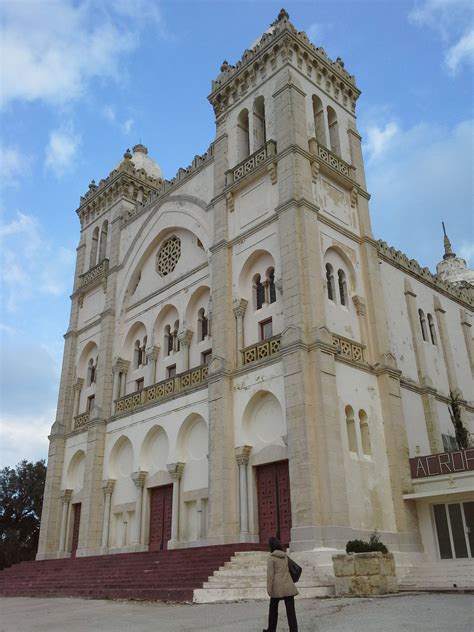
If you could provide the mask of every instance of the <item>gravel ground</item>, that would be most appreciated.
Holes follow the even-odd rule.
[[[266,626],[267,602],[244,602],[229,604],[195,605],[185,604],[180,605],[145,602],[129,602],[89,600],[58,598],[0,598],[0,632],[186,632],[190,631],[259,632]],[[459,594],[412,594],[373,599],[348,599],[302,600],[296,601],[300,632],[360,632],[425,631],[474,632],[474,596]],[[280,622],[277,632],[288,632],[284,604],[280,604]]]

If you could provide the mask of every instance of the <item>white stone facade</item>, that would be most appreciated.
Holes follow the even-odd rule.
[[[439,559],[430,504],[474,501],[474,471],[429,478],[424,483],[411,478],[409,457],[444,452],[442,435],[454,435],[448,411],[449,391],[459,392],[463,422],[474,432],[472,292],[443,282],[372,236],[360,140],[354,119],[358,89],[341,60],[333,62],[292,26],[283,10],[271,28],[235,67],[224,63],[209,98],[216,115],[216,136],[207,153],[167,182],[140,144],[98,185],[92,182],[77,211],[81,224],[70,323],[66,338],[57,417],[51,431],[48,469],[38,559],[91,554],[149,550],[151,489],[173,485],[170,548],[260,540],[257,467],[288,460],[292,550],[307,551],[327,547],[341,550],[348,539],[367,536],[376,528],[392,551],[424,553],[432,560]],[[74,535],[74,514],[80,502],[81,511]],[[419,310],[425,320],[424,341]]]

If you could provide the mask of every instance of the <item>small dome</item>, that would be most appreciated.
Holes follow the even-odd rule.
[[[155,161],[148,156],[148,151],[147,147],[140,143],[133,147],[132,152],[128,150],[124,155],[124,159],[130,159],[134,166],[138,170],[143,169],[147,175],[156,179],[162,179],[163,177],[161,169]],[[114,168],[118,169],[122,161]]]

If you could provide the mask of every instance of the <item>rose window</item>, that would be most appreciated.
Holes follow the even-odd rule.
[[[181,254],[181,242],[179,238],[174,236],[164,242],[157,255],[156,262],[156,269],[160,276],[164,277],[174,270],[177,264]]]

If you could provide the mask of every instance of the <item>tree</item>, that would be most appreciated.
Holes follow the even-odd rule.
[[[455,431],[455,435],[456,441],[460,450],[469,448],[469,434],[463,423],[461,415],[461,408],[459,402],[459,393],[450,392],[450,406],[448,407],[450,415]]]
[[[40,521],[46,472],[46,467],[44,459],[34,463],[23,460],[14,468],[6,467],[0,470],[0,569],[21,561],[34,559],[37,550],[39,534]]]

